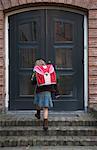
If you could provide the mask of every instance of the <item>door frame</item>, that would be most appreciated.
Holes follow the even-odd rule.
[[[11,14],[12,15],[22,12],[24,12],[32,10],[47,9],[52,9],[61,10],[59,9],[66,11],[74,12],[75,13],[82,14],[84,17],[84,26],[83,24],[84,32],[84,110],[82,110],[87,112],[88,104],[88,33],[87,14],[85,12],[77,10],[62,7],[58,8],[59,7],[44,6],[40,6],[42,7],[26,8],[10,12],[6,14],[5,15],[5,37],[4,42],[5,40],[5,46],[4,44],[5,48],[5,92],[6,92],[5,96],[6,94],[5,99],[5,106],[6,110],[8,110],[9,100],[9,47],[8,40],[9,42],[8,33],[8,27],[9,29],[8,18]]]

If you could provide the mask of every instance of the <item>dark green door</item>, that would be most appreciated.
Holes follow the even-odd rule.
[[[34,63],[36,59],[42,58],[46,60],[46,62],[51,61],[55,66],[57,74],[58,82],[58,86],[60,97],[54,100],[54,106],[53,110],[65,110],[63,111],[81,110],[84,108],[83,101],[84,103],[83,94],[83,37],[83,16],[78,14],[66,11],[60,10],[51,10],[45,9],[47,10],[39,10],[26,12],[10,16],[9,19],[9,77],[9,110],[30,110],[34,109],[33,102],[34,91],[35,87],[32,86],[30,79],[31,73],[34,66]]]

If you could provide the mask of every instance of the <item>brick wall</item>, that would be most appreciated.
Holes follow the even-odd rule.
[[[95,1],[94,0],[95,4],[93,4],[93,7],[92,5],[89,11],[89,102],[90,104],[95,103],[97,103],[97,2]]]
[[[5,95],[4,97],[5,93],[4,89],[5,85],[4,87],[5,83],[5,80],[4,82],[5,77],[4,72],[5,71],[4,66],[5,66],[4,61],[4,57],[5,59],[4,54],[4,15],[2,10],[3,10],[1,3],[0,1],[0,110],[1,112],[4,108],[4,103],[5,103],[4,99]]]
[[[58,3],[65,5],[63,4],[67,4],[72,6],[76,6],[79,7],[77,6],[88,9],[89,8],[91,3],[89,2],[91,1],[92,2],[92,0],[4,0],[0,0],[2,4],[2,6],[4,10],[7,9],[11,8],[12,7],[19,6],[25,4],[32,4],[34,6],[35,3],[46,3],[44,2],[48,3],[47,2],[55,4],[59,4]],[[96,2],[94,0],[93,1]]]
[[[54,4],[56,5],[61,4],[61,5],[66,7],[67,5],[71,7],[74,7],[78,9],[88,10],[88,20],[89,24],[88,28],[89,38],[88,36],[89,42],[89,49],[88,47],[89,53],[88,52],[89,58],[89,102],[90,104],[95,103],[97,103],[97,0],[0,0],[0,110],[3,110],[4,108],[4,101],[6,92],[5,89],[5,67],[4,61],[5,57],[4,40],[4,17],[3,10],[6,14],[7,11],[15,10],[13,9],[18,9],[24,6],[26,7],[27,6],[28,8],[28,5],[35,6],[35,4],[45,4],[43,5],[50,4]]]

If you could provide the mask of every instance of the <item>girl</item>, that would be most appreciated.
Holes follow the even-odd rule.
[[[40,111],[42,107],[43,111],[43,119],[44,117],[43,124],[43,128],[45,131],[48,130],[48,111],[49,107],[53,107],[52,99],[51,94],[52,92],[56,92],[56,88],[55,85],[48,85],[38,86],[37,83],[35,70],[32,75],[32,84],[36,84],[36,88],[35,93],[34,103],[36,107],[36,111],[37,111],[35,115],[36,118],[39,119],[40,119]],[[35,66],[44,66],[46,65],[45,60],[44,62],[41,58],[40,60],[37,60],[35,64]]]

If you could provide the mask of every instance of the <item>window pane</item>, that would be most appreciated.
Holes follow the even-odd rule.
[[[36,41],[37,40],[36,33],[37,29],[36,31],[36,21],[32,21],[34,22],[30,22],[23,24],[19,25],[19,41],[23,41],[21,42],[25,41],[23,42],[32,41]]]
[[[55,41],[65,42],[68,41],[72,41],[73,39],[72,34],[73,36],[73,30],[72,32],[73,28],[71,23],[67,23],[63,21],[56,21],[55,24]]]
[[[20,68],[32,68],[34,65],[37,55],[38,52],[36,48],[22,48],[20,49],[19,50],[19,62]]]
[[[72,84],[73,81],[72,76],[67,75],[69,76],[63,75],[59,75],[58,80],[58,90],[60,95],[65,96],[72,96],[73,94],[73,82]]]
[[[72,49],[67,49],[60,48],[56,49],[55,60],[57,69],[58,68],[72,68]]]
[[[21,74],[19,80],[20,78],[19,85],[19,89],[20,87],[19,93],[20,91],[19,95],[22,96],[33,96],[34,94],[35,86],[33,86],[30,79],[31,79],[31,75],[26,75],[28,74],[24,75]]]

